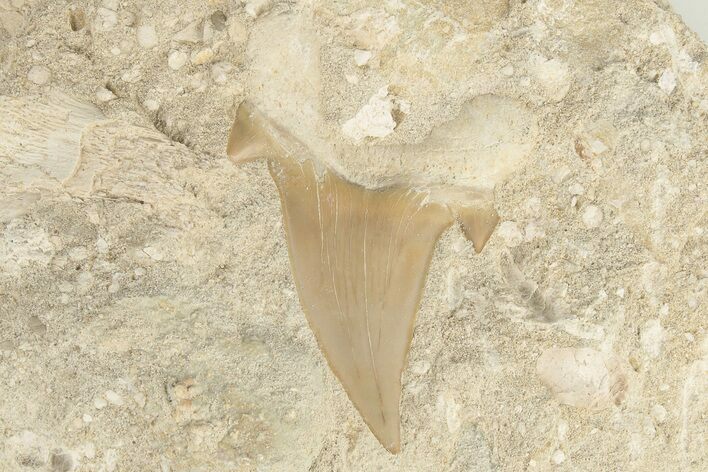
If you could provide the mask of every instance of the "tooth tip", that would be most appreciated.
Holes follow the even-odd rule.
[[[464,233],[468,240],[472,241],[476,254],[481,252],[493,233],[500,219],[492,205],[474,206],[458,209],[458,216]]]

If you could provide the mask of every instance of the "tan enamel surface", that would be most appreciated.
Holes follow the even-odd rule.
[[[330,365],[371,430],[389,451],[397,452],[400,446],[399,423],[400,379],[411,341],[415,316],[423,288],[431,255],[438,237],[454,221],[448,209],[438,204],[425,204],[425,195],[405,188],[397,188],[375,191],[352,184],[329,172],[318,182],[311,162],[299,163],[286,158],[270,162],[271,173],[279,189],[288,240],[293,273],[302,305],[309,322]]]

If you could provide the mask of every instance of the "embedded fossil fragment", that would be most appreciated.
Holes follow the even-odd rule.
[[[497,223],[498,218],[491,203],[484,194],[466,189],[401,185],[372,189],[352,183],[312,158],[307,148],[285,130],[246,103],[239,107],[226,152],[237,163],[261,157],[267,157],[270,173],[279,190],[293,275],[303,309],[329,364],[371,430],[386,449],[395,453],[400,449],[399,406],[402,373],[411,341],[415,317],[435,243],[443,231],[457,218],[478,252],[482,249]],[[382,152],[402,152],[388,148]]]
[[[101,111],[91,104],[58,92],[54,92],[44,99],[32,97],[0,97],[0,113],[3,118],[0,123],[0,174],[6,187],[22,190],[31,187],[50,187],[64,182],[73,174],[79,161],[81,139],[84,131],[94,123],[105,119]]]
[[[595,409],[603,408],[613,403],[619,405],[622,401],[627,388],[627,378],[617,358],[610,354],[604,354],[591,348],[560,348],[554,347],[543,352],[536,362],[537,373],[542,381],[554,395],[560,403],[576,407]]]
[[[155,130],[107,118],[93,104],[57,91],[44,96],[22,97],[0,97],[0,174],[0,179],[3,183],[0,193],[0,222],[5,222],[22,215],[46,193],[60,191],[83,197],[92,195],[151,203],[162,201],[167,197],[174,201],[184,194],[184,190],[175,177],[180,170],[188,166],[189,151]]]

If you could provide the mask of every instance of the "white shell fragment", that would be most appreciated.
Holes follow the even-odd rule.
[[[357,142],[369,137],[382,138],[387,136],[392,133],[396,125],[392,115],[393,107],[393,102],[391,97],[389,96],[387,87],[381,87],[356,114],[355,116],[344,123],[342,127],[343,133]]]
[[[182,68],[186,64],[188,60],[188,56],[185,52],[177,50],[169,52],[168,59],[168,66],[173,70],[178,70]]]
[[[613,404],[619,404],[623,399],[627,386],[627,380],[621,368],[617,359],[590,348],[552,348],[543,352],[537,362],[536,370],[542,382],[560,403],[581,408],[601,408]]]
[[[137,30],[137,38],[138,44],[142,47],[146,49],[150,49],[154,47],[158,44],[158,39],[157,34],[155,28],[151,25],[142,25]]]
[[[663,327],[658,319],[653,319],[646,322],[642,327],[640,331],[640,343],[645,353],[651,358],[657,358],[661,353],[663,340],[665,336]]]
[[[33,66],[29,71],[27,77],[29,81],[37,85],[44,85],[48,83],[51,77],[51,74],[48,68],[44,66],[39,65],[37,66]]]
[[[603,218],[603,214],[601,209],[595,205],[588,205],[583,211],[582,216],[582,220],[584,224],[587,228],[598,228],[602,222]]]

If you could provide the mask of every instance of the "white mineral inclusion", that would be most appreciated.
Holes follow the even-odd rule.
[[[603,214],[601,209],[595,205],[588,205],[584,210],[582,216],[583,222],[587,228],[595,228],[599,227],[603,219]]]
[[[523,242],[524,238],[523,234],[519,227],[517,223],[513,221],[505,221],[498,227],[497,232],[504,241],[508,247],[515,247],[519,245]]]
[[[177,50],[173,50],[175,51],[171,51],[168,57],[168,66],[173,70],[178,70],[182,68],[186,63],[188,59],[188,55],[185,52]]]
[[[149,49],[155,47],[158,43],[158,38],[155,29],[152,25],[142,25],[137,30],[137,40],[140,46],[144,48]]]
[[[372,56],[372,52],[365,50],[354,50],[354,58],[356,65],[362,67],[368,63]]]
[[[646,322],[641,329],[640,334],[640,343],[643,349],[651,359],[660,356],[664,335],[664,331],[658,319],[654,319]]]
[[[536,55],[533,58],[529,67],[536,77],[537,81],[541,84],[547,97],[554,102],[559,102],[565,97],[570,87],[570,74],[568,65],[556,59],[547,59],[542,56]]]
[[[27,76],[29,81],[37,85],[44,85],[48,83],[50,79],[51,75],[49,69],[44,66],[38,65],[40,66],[33,66],[29,71]]]
[[[616,359],[612,356],[608,356],[596,350],[588,348],[554,348],[543,351],[537,362],[537,373],[542,381],[560,403],[576,407],[587,408],[599,408],[614,403],[618,404],[622,400],[626,387],[626,379]]]
[[[658,84],[661,89],[668,95],[672,93],[675,88],[677,84],[675,75],[672,70],[666,68],[662,73],[659,79]]]
[[[94,31],[99,32],[106,32],[110,31],[116,27],[118,23],[118,16],[116,12],[108,8],[101,7],[97,9],[94,24]]]
[[[342,127],[343,133],[355,141],[360,141],[367,137],[371,137],[382,138],[392,133],[396,125],[392,115],[393,103],[391,98],[388,93],[388,87],[382,87],[377,91],[361,109],[357,112],[355,116],[344,123]]]

